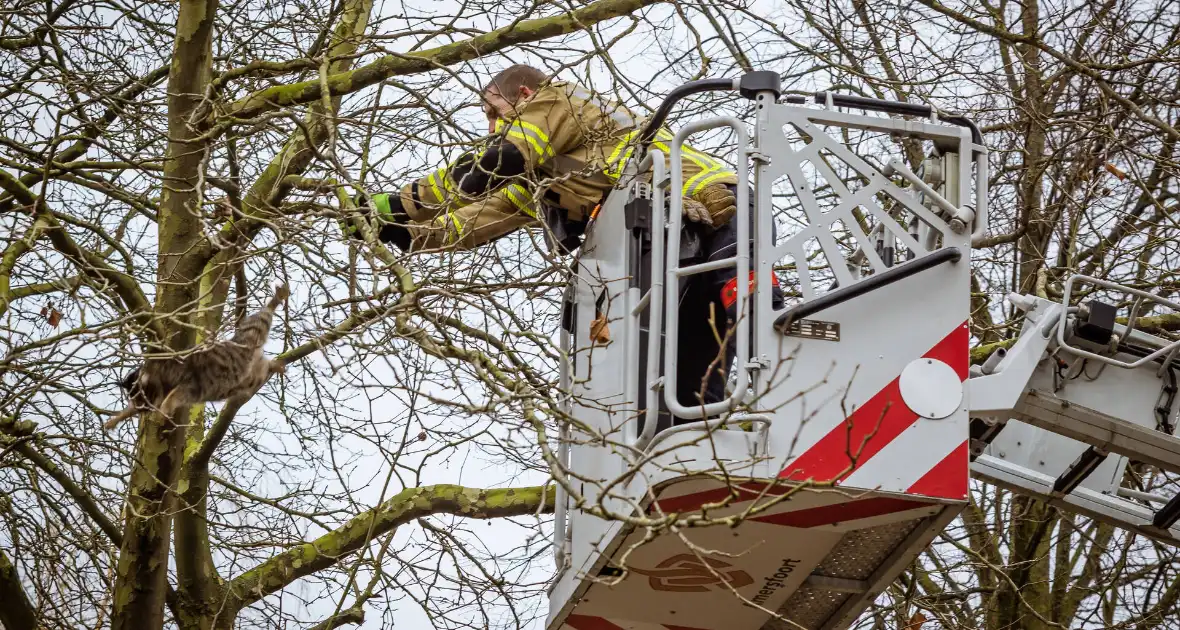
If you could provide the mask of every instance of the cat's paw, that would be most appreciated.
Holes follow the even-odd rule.
[[[134,415],[134,411],[126,410],[117,414],[116,414],[109,419],[102,425],[104,431],[111,431],[124,421]]]
[[[285,300],[289,297],[290,293],[288,285],[285,283],[276,286],[275,297],[275,301],[281,301]]]

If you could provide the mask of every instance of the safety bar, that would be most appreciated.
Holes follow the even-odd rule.
[[[978,145],[982,145],[982,135],[978,128],[972,121],[961,115],[949,114],[937,110],[931,105],[871,98],[820,91],[813,94],[815,104],[830,104],[837,107],[847,107],[886,113],[930,117],[937,113],[939,119],[952,124],[968,128],[973,142]],[[791,95],[786,98],[787,102],[795,104],[806,104],[807,97]]]
[[[567,513],[568,495],[563,485],[557,482],[555,496],[555,513],[553,543],[553,550],[556,567],[559,572],[564,570],[567,558],[566,545],[568,541],[567,522]],[[570,390],[572,378],[569,357],[571,342],[570,337],[572,333],[563,327],[559,329],[559,394],[562,398],[559,403],[559,408],[568,415],[572,410],[570,398]],[[558,435],[558,459],[561,465],[565,466],[569,465],[570,440],[571,436],[568,421],[560,418],[561,426]]]
[[[647,450],[651,452],[660,443],[677,434],[692,431],[710,431],[718,429],[724,426],[734,426],[748,423],[752,426],[758,425],[760,433],[766,434],[772,422],[772,418],[764,414],[736,414],[728,418],[716,418],[700,422],[672,427],[660,433],[650,444]]]
[[[1057,322],[1057,342],[1059,347],[1073,354],[1125,369],[1135,369],[1173,352],[1180,347],[1180,339],[1165,345],[1161,348],[1130,363],[1094,353],[1068,344],[1065,335],[1069,317],[1061,317]],[[1098,286],[1143,298],[1171,308],[1180,312],[1180,304],[1171,301],[1147,292],[1104,280],[1075,273],[1069,277],[1065,284],[1062,303],[1068,306],[1073,290],[1073,285],[1079,281],[1085,281]],[[1130,337],[1133,330],[1126,327],[1124,337]]]
[[[778,73],[770,71],[751,71],[741,77],[732,79],[719,78],[698,80],[683,84],[671,90],[643,128],[639,136],[639,145],[637,157],[642,158],[646,152],[649,145],[654,139],[665,122],[673,107],[680,100],[690,95],[710,91],[722,91],[739,90],[744,97],[752,99],[760,92],[769,91],[774,93],[776,99],[781,92],[781,78]]]
[[[713,78],[694,81],[683,84],[671,90],[644,127],[639,136],[640,152],[654,139],[663,125],[675,104],[682,99],[690,95],[710,91],[726,91],[738,89],[740,79]]]
[[[975,246],[979,240],[983,238],[988,227],[989,220],[988,189],[988,153],[985,147],[975,155],[976,168],[976,196],[975,227],[971,233],[972,245]]]
[[[963,255],[958,247],[947,247],[866,278],[856,283],[822,296],[814,300],[789,308],[777,317],[773,325],[775,329],[784,334],[789,330],[790,325],[799,320],[865,294],[887,286],[926,270],[947,262],[958,262]]]
[[[1120,487],[1117,491],[1117,495],[1145,502],[1167,504],[1170,498],[1159,495],[1135,490],[1130,488]]]
[[[675,135],[671,147],[671,199],[668,215],[668,240],[666,248],[666,304],[678,304],[679,278],[717,268],[721,261],[714,264],[695,265],[683,269],[679,267],[680,233],[682,223],[683,199],[680,193],[683,186],[682,157],[682,145],[689,136],[700,131],[726,126],[732,128],[737,137],[737,185],[736,204],[739,209],[732,220],[737,221],[737,255],[723,260],[737,266],[737,303],[742,306],[749,303],[750,224],[747,153],[749,140],[744,124],[734,117],[721,117],[688,124]],[[671,413],[682,418],[703,418],[729,410],[745,397],[748,380],[745,366],[748,362],[749,348],[749,317],[738,316],[736,339],[737,357],[730,369],[736,371],[737,381],[732,395],[722,401],[689,407],[682,406],[677,399],[677,374],[679,309],[668,308],[665,317],[665,330],[668,342],[665,352],[664,376],[666,381],[670,379],[664,390],[666,406]]]
[[[663,308],[663,272],[665,236],[663,227],[665,223],[664,200],[668,184],[665,156],[663,152],[655,149],[645,156],[638,166],[637,172],[641,172],[650,167],[652,171],[652,210],[651,229],[652,233],[651,268],[651,286],[630,315],[636,319],[632,330],[640,330],[641,314],[646,299],[649,312],[649,327],[645,371],[645,382],[649,392],[645,397],[647,404],[642,431],[636,430],[635,447],[642,449],[655,435],[659,408],[658,399],[653,393],[658,387],[659,380],[660,326]],[[626,387],[631,388],[639,380],[629,373]],[[637,395],[633,395],[626,400],[638,400]],[[638,334],[633,336],[638,344]]]
[[[959,234],[970,225],[974,218],[974,213],[969,210],[956,207],[910,170],[903,162],[895,158],[888,163],[882,171],[886,177],[891,177],[895,174],[900,176],[917,189],[924,194],[940,208],[949,214],[952,220],[950,228]],[[960,222],[957,226],[954,221]]]
[[[564,571],[568,557],[567,546],[569,542],[568,519],[568,494],[561,483],[555,483],[555,503],[554,507],[555,515],[553,528],[553,551],[555,564],[558,571]],[[559,451],[559,460],[562,466],[568,466],[569,439],[568,428],[564,427],[559,433],[560,446]]]

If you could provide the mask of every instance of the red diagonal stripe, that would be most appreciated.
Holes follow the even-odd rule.
[[[848,476],[854,469],[853,463],[863,464],[883,449],[919,418],[901,399],[898,377],[849,415],[845,422],[838,425],[780,472],[779,477],[799,481],[810,479],[820,482],[839,481]],[[963,324],[957,327],[922,357],[944,361],[956,370],[962,380],[967,377],[969,338],[967,326]]]
[[[565,621],[565,624],[577,630],[624,630],[621,627],[603,618],[591,616],[570,614]]]
[[[706,503],[717,503],[722,501],[731,494],[728,488],[723,487],[656,501],[649,509],[649,513],[654,513],[657,506],[659,510],[665,513],[678,512],[689,512],[698,509]]]
[[[812,479],[818,482],[841,481],[853,472],[855,464],[862,464],[867,461],[918,419],[918,415],[905,405],[900,396],[899,381],[895,379],[851,414],[847,419],[822,438],[780,473],[779,477],[799,481]]]
[[[955,499],[963,499],[967,497],[969,473],[969,447],[967,440],[955,449],[921,478],[907,489],[907,493],[936,497]]]
[[[861,500],[762,516],[754,517],[749,520],[796,528],[808,528],[861,519],[914,509],[927,507],[931,504],[921,502],[889,497],[876,497]]]
[[[732,487],[722,487],[685,495],[658,500],[649,509],[649,513],[654,513],[657,505],[663,513],[680,512],[688,512],[696,510],[706,503],[720,503],[730,496],[732,490],[738,497],[731,502],[730,506],[744,502],[751,501],[762,495],[767,498],[784,494],[792,490],[792,486],[784,484],[768,484],[757,482],[746,482]]]
[[[936,345],[922,357],[939,360],[947,364],[955,370],[961,380],[967,380],[969,372],[969,352],[970,340],[968,324],[964,323],[952,330],[950,334]]]

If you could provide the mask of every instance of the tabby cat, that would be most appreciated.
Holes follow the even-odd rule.
[[[276,294],[263,309],[239,320],[233,339],[213,343],[182,357],[146,359],[142,366],[125,377],[119,385],[129,394],[130,404],[104,424],[104,429],[110,430],[125,420],[144,412],[155,410],[170,418],[178,409],[194,404],[218,401],[250,395],[264,384],[272,374],[284,372],[284,362],[266,359],[261,350],[267,340],[276,309],[290,294],[285,284],[276,288]]]

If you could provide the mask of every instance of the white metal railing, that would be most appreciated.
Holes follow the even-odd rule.
[[[647,392],[645,396],[646,407],[642,431],[636,430],[635,446],[641,450],[651,441],[656,431],[659,408],[658,391],[660,384],[660,369],[659,360],[662,338],[660,320],[664,305],[663,252],[665,245],[664,224],[665,220],[664,201],[669,184],[664,152],[652,148],[637,167],[640,173],[650,168],[652,172],[651,263],[651,286],[628,315],[632,318],[632,328],[637,334],[627,336],[630,343],[639,344],[639,331],[642,326],[642,313],[645,308],[649,311],[649,326],[645,364],[642,368]],[[632,361],[627,360],[626,388],[629,395],[625,400],[637,402],[639,375],[631,372]],[[634,352],[628,351],[628,357],[638,356],[637,347]],[[634,364],[638,372],[639,367],[637,359]]]
[[[1121,361],[1111,356],[1104,356],[1069,344],[1065,338],[1070,317],[1059,317],[1056,322],[1057,343],[1060,348],[1076,355],[1125,369],[1136,369],[1166,355],[1175,353],[1180,347],[1180,340],[1165,344],[1155,351],[1132,362]],[[1062,304],[1069,305],[1074,285],[1081,280],[1094,285],[1136,296],[1138,305],[1144,299],[1180,311],[1180,304],[1141,290],[1105,280],[1079,274],[1074,274],[1069,277],[1065,284],[1062,300]],[[1135,312],[1125,328],[1124,336],[1128,336],[1133,330]]]
[[[568,558],[568,548],[572,533],[567,516],[569,496],[563,485],[557,481],[555,491],[553,547],[554,560],[559,574],[565,570]],[[570,351],[571,347],[571,333],[559,327],[559,394],[560,398],[559,410],[567,416],[572,413],[571,388],[572,382]],[[568,419],[559,418],[560,428],[558,435],[558,446],[557,450],[559,466],[569,466],[569,461],[571,434]],[[567,301],[563,300],[563,310]]]
[[[671,147],[670,206],[667,219],[668,229],[665,282],[667,304],[678,304],[679,280],[684,277],[718,269],[733,265],[737,267],[737,304],[749,304],[750,224],[747,157],[749,140],[744,124],[734,117],[721,117],[687,124],[675,135]],[[683,185],[681,157],[685,140],[694,133],[724,126],[732,128],[737,137],[737,212],[732,220],[737,221],[737,251],[736,256],[680,268],[679,255],[683,205],[682,197],[679,193]],[[731,368],[738,374],[733,393],[721,401],[689,407],[680,404],[677,398],[677,378],[679,309],[669,307],[664,319],[667,342],[664,365],[664,398],[667,408],[673,415],[683,418],[704,418],[730,410],[744,399],[749,378],[745,368],[749,358],[750,323],[748,317],[738,317],[736,336],[730,341],[736,344],[737,356]],[[657,257],[653,246],[653,259]]]

